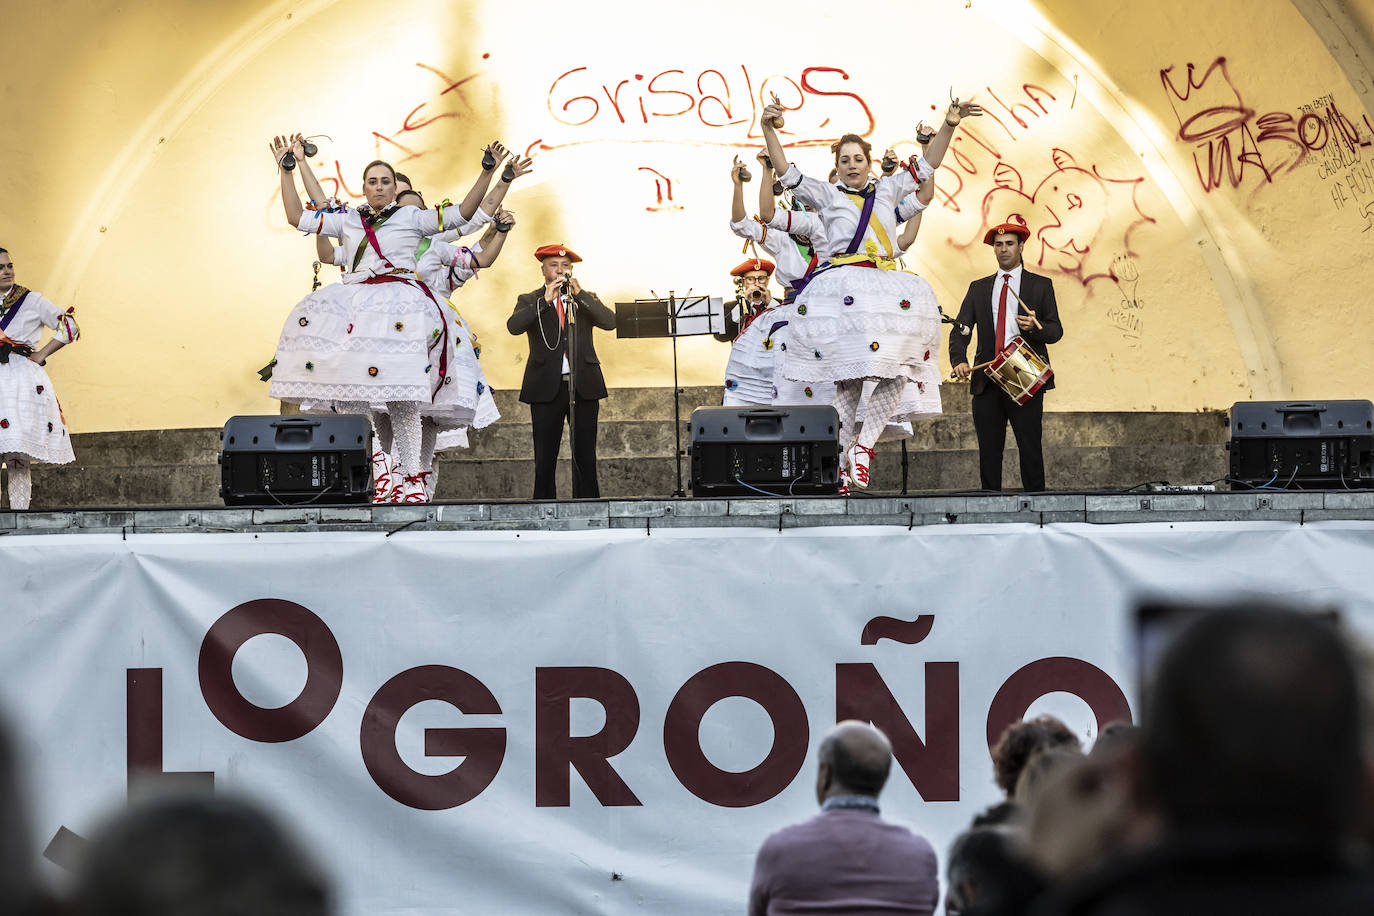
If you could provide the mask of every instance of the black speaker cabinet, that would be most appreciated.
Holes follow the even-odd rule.
[[[1374,407],[1369,400],[1338,400],[1318,402],[1236,402],[1230,412],[1231,439],[1227,445],[1230,455],[1230,478],[1234,489],[1269,485],[1277,488],[1300,489],[1369,488],[1374,485]]]
[[[831,495],[838,493],[839,479],[838,414],[829,404],[768,408],[704,407],[695,409],[690,418],[689,446],[692,491],[694,496]]]
[[[238,416],[230,418],[222,431],[221,482],[220,494],[227,506],[260,506],[369,503],[373,495],[372,468],[372,430],[367,416],[350,414],[322,414],[294,416]]]

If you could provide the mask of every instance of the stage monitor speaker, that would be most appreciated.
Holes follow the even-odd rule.
[[[228,506],[263,506],[370,503],[373,494],[372,469],[372,430],[367,416],[352,414],[322,414],[293,416],[236,416],[229,419],[222,432],[221,479],[220,495]]]
[[[1374,486],[1374,407],[1369,400],[1337,400],[1320,402],[1236,402],[1230,412],[1231,438],[1227,445],[1230,455],[1230,479],[1233,490],[1267,486],[1290,489],[1366,489]]]
[[[689,430],[690,484],[694,496],[833,495],[838,492],[839,480],[838,415],[833,405],[790,405],[775,408],[703,407],[692,411]]]

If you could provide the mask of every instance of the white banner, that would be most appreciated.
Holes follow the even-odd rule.
[[[1135,704],[1128,608],[1142,592],[1211,598],[1243,591],[1339,604],[1358,630],[1374,626],[1374,523],[1333,522],[939,527],[613,531],[356,533],[8,536],[0,540],[0,575],[7,584],[0,701],[21,732],[42,844],[65,828],[81,836],[125,797],[129,770],[173,774],[256,796],[282,815],[332,872],[347,914],[516,913],[741,913],[756,849],[768,832],[814,813],[815,747],[837,717],[871,717],[893,736],[899,760],[881,800],[885,816],[926,834],[941,852],[976,811],[997,799],[987,748],[989,736],[1027,711],[1057,713],[1088,739]]]

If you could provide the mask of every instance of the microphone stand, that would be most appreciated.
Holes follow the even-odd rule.
[[[565,276],[562,281],[561,292],[564,302],[567,327],[567,352],[569,372],[568,384],[569,388],[568,419],[570,456],[571,461],[573,496],[576,497],[575,489],[578,478],[578,464],[576,444],[576,421],[575,417],[577,393],[576,382],[576,333],[575,320],[576,304],[570,292],[569,279]]]

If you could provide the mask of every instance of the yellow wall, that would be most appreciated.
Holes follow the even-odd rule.
[[[791,3],[788,14],[716,0],[678,7],[605,0],[579,5],[421,0],[390,7],[360,0],[101,2],[8,3],[2,150],[11,187],[0,230],[24,283],[77,310],[85,337],[49,364],[73,431],[219,425],[231,414],[275,411],[254,371],[271,357],[282,318],[310,286],[313,243],[284,226],[266,143],[275,132],[326,133],[315,168],[357,191],[363,163],[387,157],[432,198],[462,195],[490,138],[533,150],[537,170],[508,200],[520,219],[506,255],[457,299],[482,338],[484,366],[496,387],[518,386],[525,349],[503,329],[516,294],[538,283],[533,247],[562,240],[585,256],[578,275],[607,302],[688,289],[725,295],[742,246],[727,230],[730,157],[756,149],[755,105],[769,91],[800,107],[787,122],[803,138],[829,139],[851,129],[909,150],[916,120],[937,118],[950,92],[973,93],[991,112],[957,137],[908,267],[926,275],[951,313],[971,280],[993,269],[983,229],[1018,211],[1039,231],[1027,260],[1054,278],[1067,335],[1055,349],[1055,409],[1186,409],[1227,406],[1236,399],[1370,397],[1368,342],[1374,330],[1361,264],[1374,254],[1374,145],[1359,61],[1328,48],[1303,13],[1334,8],[1360,29],[1351,41],[1368,51],[1371,0],[1212,0],[1122,4],[1061,0],[877,0],[857,22],[846,4]],[[612,386],[671,385],[670,351],[664,342],[604,340],[599,347]],[[719,384],[728,348],[708,338],[682,342],[683,382]],[[823,148],[799,149],[796,161],[815,175],[828,169]],[[1338,136],[1333,107],[1358,135],[1352,146]],[[1209,150],[1221,183],[1209,189]],[[1309,145],[1297,138],[1304,107]]]

